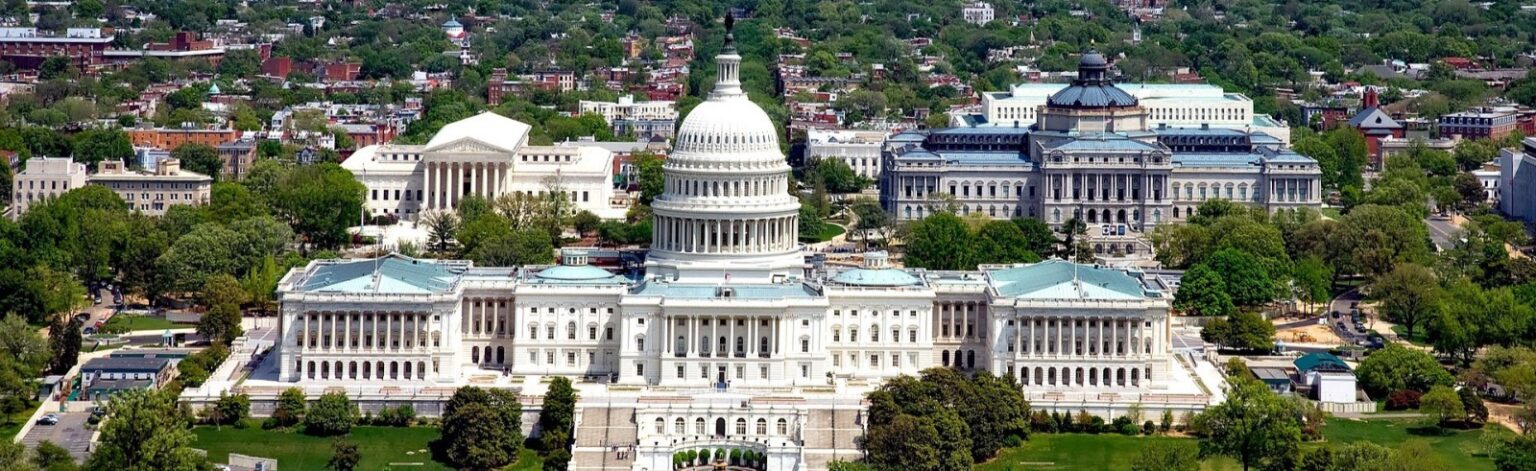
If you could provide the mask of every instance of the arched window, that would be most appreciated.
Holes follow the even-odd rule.
[[[768,424],[766,419],[760,418],[756,420],[756,434],[761,436],[768,434]]]
[[[686,433],[686,423],[684,419],[679,417],[674,420],[674,434],[681,435]]]
[[[663,418],[657,417],[654,422],[654,434],[665,434],[664,426],[665,428],[665,422]]]
[[[747,421],[743,418],[738,418],[735,422],[735,434],[738,435],[743,435],[743,436],[747,434]]]
[[[705,434],[705,425],[706,423],[704,418],[700,417],[695,419],[694,424],[694,433],[700,435]]]
[[[788,436],[788,427],[787,420],[783,418],[778,418],[776,426],[776,431],[778,435],[783,436]]]

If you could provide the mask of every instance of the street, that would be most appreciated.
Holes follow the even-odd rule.
[[[1424,220],[1432,241],[1439,252],[1453,248],[1460,239],[1460,234],[1461,230],[1452,219],[1435,219],[1435,215]]]

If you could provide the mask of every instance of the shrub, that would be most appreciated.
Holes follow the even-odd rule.
[[[1419,407],[1420,399],[1424,393],[1415,390],[1405,389],[1394,391],[1387,397],[1385,404],[1386,410],[1392,411],[1416,409]]]
[[[1472,387],[1463,387],[1457,392],[1465,410],[1465,418],[1460,421],[1459,425],[1466,428],[1481,428],[1487,423],[1489,412],[1482,399],[1478,397]]]
[[[1021,446],[1023,441],[1019,436],[1014,434],[1009,434],[1004,440],[1004,446],[1009,448]]]
[[[1106,424],[1103,418],[1094,415],[1091,419],[1090,425],[1086,426],[1088,432],[1097,434],[1107,430]]]
[[[378,417],[372,422],[376,425],[399,427],[407,427],[411,426],[415,419],[415,413],[413,408],[408,405],[402,405],[397,407],[386,407],[380,410]]]
[[[1130,418],[1126,416],[1121,416],[1114,419],[1112,423],[1114,431],[1124,435],[1134,435],[1138,433],[1138,430],[1136,426]]]
[[[308,411],[303,420],[305,434],[321,436],[345,435],[355,425],[358,418],[357,407],[342,393],[325,393]]]
[[[1142,426],[1142,433],[1145,435],[1151,435],[1157,432],[1157,427],[1152,420],[1146,420]]]

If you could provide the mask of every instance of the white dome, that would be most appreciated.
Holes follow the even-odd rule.
[[[771,153],[780,163],[784,157],[779,152],[777,130],[769,116],[758,106],[741,95],[707,100],[696,106],[684,120],[678,132],[674,149],[674,153]]]

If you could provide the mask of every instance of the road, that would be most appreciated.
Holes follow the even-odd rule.
[[[1455,244],[1461,239],[1461,229],[1457,226],[1453,220],[1447,219],[1444,220],[1436,219],[1432,216],[1424,220],[1429,232],[1432,241],[1438,250],[1442,251],[1454,248]]]
[[[66,449],[78,461],[83,463],[89,454],[90,442],[93,432],[85,427],[90,415],[90,412],[57,412],[59,423],[54,425],[46,425],[38,424],[31,428],[20,442],[28,447],[33,448],[42,441],[49,441]]]

